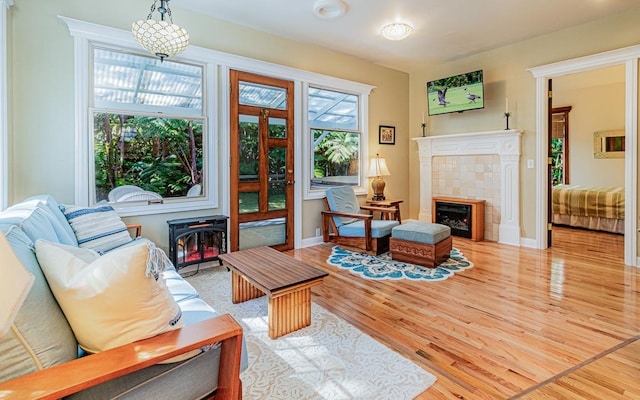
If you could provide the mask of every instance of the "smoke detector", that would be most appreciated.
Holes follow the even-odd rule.
[[[342,16],[347,12],[348,8],[347,4],[341,0],[318,0],[314,3],[313,8],[314,14],[319,17],[325,19],[333,19],[338,18]]]

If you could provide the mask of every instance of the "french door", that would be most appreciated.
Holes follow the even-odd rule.
[[[293,82],[232,70],[230,74],[231,93],[230,98],[230,161],[230,250],[234,251],[263,246],[270,246],[280,250],[293,249],[294,187]]]

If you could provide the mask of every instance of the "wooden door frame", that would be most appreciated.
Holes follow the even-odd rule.
[[[547,135],[547,147],[546,151],[547,159],[546,168],[547,166],[547,247],[552,247],[552,221],[553,219],[552,210],[552,155],[551,134]],[[548,87],[547,108],[549,111],[547,114],[547,132],[551,132],[552,128],[552,116],[553,92],[552,79],[548,79],[547,82]]]
[[[236,216],[232,211],[233,205],[238,203],[238,193],[231,190],[231,185],[235,182],[233,177],[239,175],[238,164],[231,159],[231,149],[238,146],[237,137],[231,137],[232,123],[231,116],[241,114],[243,108],[257,108],[252,106],[243,106],[234,101],[232,93],[231,80],[236,73],[238,81],[254,82],[267,85],[286,88],[288,96],[292,96],[286,110],[269,109],[273,117],[287,119],[287,139],[292,141],[290,148],[287,152],[286,164],[293,172],[286,171],[286,181],[294,182],[287,188],[286,195],[287,208],[270,212],[287,217],[286,234],[287,240],[285,244],[270,246],[279,250],[286,250],[296,248],[297,240],[295,235],[298,216],[296,204],[298,199],[295,183],[298,176],[298,166],[296,162],[296,142],[295,127],[296,111],[295,84],[294,80],[276,78],[260,74],[238,70],[228,70],[227,79],[230,88],[229,99],[228,151],[229,159],[228,191],[230,224],[229,229],[230,250],[235,252],[234,239],[239,246],[239,229],[234,232],[230,229],[243,222],[240,213]],[[268,191],[265,192],[267,181],[255,183],[260,193],[260,199],[259,204],[268,204]],[[267,160],[269,146],[267,141],[260,140],[259,154],[262,160]],[[272,139],[277,141],[283,139]]]

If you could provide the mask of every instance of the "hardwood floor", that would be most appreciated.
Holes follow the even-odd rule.
[[[313,300],[437,376],[438,381],[417,399],[623,399],[640,397],[640,292],[640,268],[626,267],[623,262],[623,236],[554,227],[554,247],[543,251],[488,242],[477,242],[455,237],[453,243],[475,266],[442,282],[389,281],[371,281],[325,263],[333,245],[328,244],[292,251],[288,253],[329,273],[323,284],[313,288]]]

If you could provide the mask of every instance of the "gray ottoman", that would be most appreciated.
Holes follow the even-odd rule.
[[[440,224],[413,221],[394,227],[392,231],[389,243],[391,258],[395,260],[420,265],[431,268],[434,268],[449,258],[452,247],[451,229],[448,226]]]

